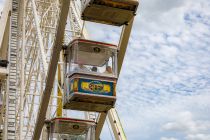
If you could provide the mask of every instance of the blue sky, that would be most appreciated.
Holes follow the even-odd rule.
[[[195,1],[189,0],[142,0],[135,20],[133,29],[121,73],[119,78],[117,90],[118,98],[116,106],[128,140],[210,140],[210,54],[210,0],[199,0]],[[120,28],[90,23],[87,26],[92,39],[109,42],[117,43],[119,38]],[[112,138],[103,135],[102,139],[107,140]]]

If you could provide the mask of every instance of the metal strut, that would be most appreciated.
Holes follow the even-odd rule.
[[[45,119],[48,106],[52,89],[55,77],[55,75],[57,68],[60,51],[61,50],[63,41],[66,22],[69,8],[70,2],[69,0],[63,0],[62,3],[61,7],[60,18],[58,21],[57,32],[55,38],[54,46],[53,47],[52,54],[46,80],[46,85],[45,89],[41,98],[41,102],[39,107],[38,116],[37,118],[33,136],[33,140],[39,140],[41,134]]]
[[[8,57],[9,63],[9,75],[8,80],[7,99],[7,105],[6,112],[7,118],[6,120],[7,124],[6,128],[5,133],[6,134],[4,139],[14,140],[16,139],[15,134],[16,136],[16,117],[15,119],[16,113],[16,102],[17,90],[16,86],[17,76],[16,77],[17,69],[17,56],[18,38],[18,7],[19,1],[17,0],[12,0],[11,23],[10,21],[10,34],[9,53],[9,59]]]

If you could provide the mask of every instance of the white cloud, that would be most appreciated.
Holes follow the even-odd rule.
[[[136,20],[136,26],[138,23],[138,27],[143,29],[143,30],[147,32],[148,30],[152,32],[156,31],[169,30],[175,30],[175,28],[180,27],[182,24],[183,26],[183,8],[186,4],[186,2],[181,0],[174,1],[170,0],[163,1],[159,0],[152,0],[154,1],[149,0],[147,1],[142,1],[139,9],[139,13]]]
[[[187,140],[209,140],[210,138],[210,134],[191,134],[187,136],[186,139]]]
[[[201,132],[210,130],[210,121],[205,121],[193,120],[193,114],[191,112],[187,111],[183,112],[179,112],[176,114],[176,118],[175,122],[169,122],[164,125],[163,125],[162,129],[166,130],[175,131],[173,132],[178,131],[188,134],[186,135],[190,134],[189,135],[198,133],[199,134]]]
[[[171,137],[170,138],[166,137],[163,137],[159,140],[178,140],[178,139]]]
[[[143,139],[144,140],[150,140],[159,139],[164,136],[165,138],[169,138],[173,137],[178,139],[183,140],[189,136],[189,135],[207,133],[207,135],[210,131],[210,125],[209,127],[210,122],[209,118],[210,114],[210,101],[209,103],[210,96],[209,94],[203,95],[198,95],[186,97],[179,96],[179,98],[173,98],[173,96],[171,101],[167,96],[163,97],[156,97],[152,98],[149,96],[145,96],[146,93],[142,93],[137,96],[131,97],[131,93],[127,93],[127,99],[123,100],[125,97],[121,100],[120,100],[118,108],[120,112],[119,112],[123,126],[128,137],[128,139],[135,140]],[[161,104],[158,102],[162,102]],[[119,93],[123,94],[122,92]]]

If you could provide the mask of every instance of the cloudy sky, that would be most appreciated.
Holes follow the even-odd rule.
[[[210,0],[204,0],[141,0],[139,9],[135,21],[132,33],[121,73],[119,78],[117,90],[118,101],[116,106],[128,140],[210,140],[210,54]],[[120,28],[108,26],[95,25],[89,23],[88,28],[93,39],[115,43],[117,43],[119,38]],[[106,140],[111,139],[111,137],[103,136],[102,139]],[[2,4],[0,0],[0,5]]]
[[[119,80],[117,89],[118,93],[118,100],[116,106],[127,136],[128,140],[210,140],[210,50],[210,0],[199,0],[195,1],[191,0],[142,0],[136,17],[132,34]],[[101,30],[94,30],[95,26],[90,27],[92,38],[99,40],[104,40],[116,43],[119,37],[119,29],[99,25]]]
[[[195,1],[191,0],[142,0],[138,13],[136,17],[132,35],[123,66],[118,85],[118,97],[117,107],[126,133],[129,140],[210,140],[210,51],[210,0],[199,0]]]

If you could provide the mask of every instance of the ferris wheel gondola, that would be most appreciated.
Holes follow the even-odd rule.
[[[139,4],[138,0],[85,0],[82,14],[82,18],[83,20],[95,22],[107,24],[118,26],[125,25],[123,24],[128,24],[131,19],[132,19],[136,12],[137,8]]]
[[[94,140],[95,132],[95,127],[96,125],[94,121],[78,119],[70,118],[65,118],[62,117],[58,118],[53,118],[50,120],[45,122],[46,126],[48,130],[48,139],[51,140],[87,140],[90,138],[92,139],[90,140]]]
[[[72,41],[66,50],[65,61],[66,65],[65,72],[66,81],[65,84],[64,109],[68,109],[86,111],[93,111],[100,112],[107,111],[114,106],[116,99],[116,92],[117,70],[117,46],[110,44],[99,42],[82,39],[77,39]]]

